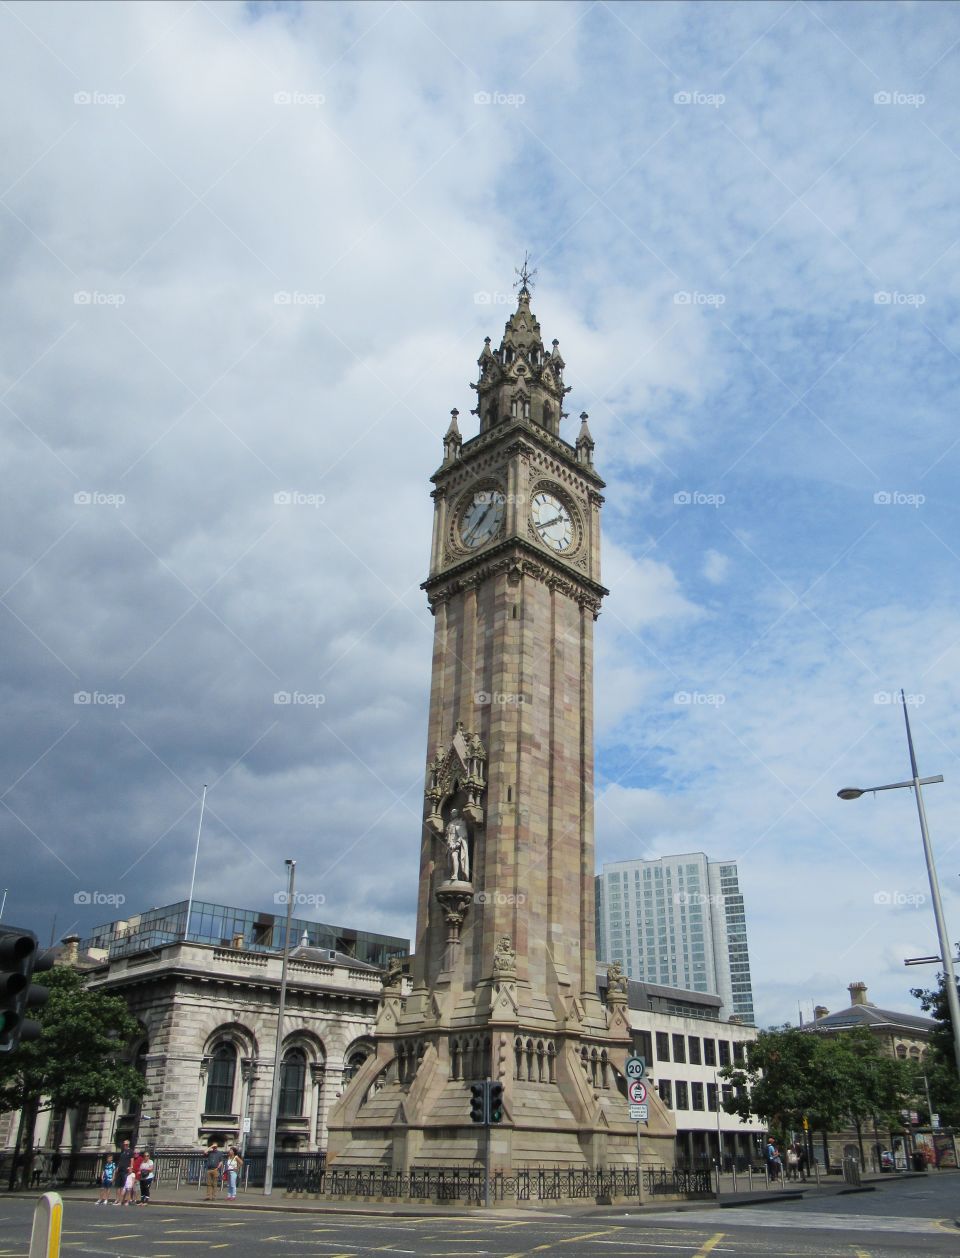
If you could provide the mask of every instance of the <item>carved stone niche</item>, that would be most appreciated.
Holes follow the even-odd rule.
[[[425,824],[438,836],[444,833],[446,823],[443,813],[446,802],[458,795],[459,810],[465,819],[477,826],[483,826],[485,816],[483,799],[486,789],[485,770],[487,755],[478,734],[467,731],[459,721],[448,749],[438,748],[435,758],[428,765],[428,784],[425,792],[428,808]]]

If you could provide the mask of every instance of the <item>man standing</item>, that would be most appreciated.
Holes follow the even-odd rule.
[[[206,1172],[206,1201],[215,1201],[218,1185],[219,1169],[222,1157],[216,1141],[212,1141],[205,1151],[204,1163]]]
[[[120,1151],[116,1159],[117,1165],[114,1181],[116,1192],[115,1204],[119,1205],[122,1201],[127,1177],[132,1161],[132,1152],[129,1140],[124,1140]]]

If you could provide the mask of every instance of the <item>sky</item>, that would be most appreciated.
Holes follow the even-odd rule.
[[[878,1005],[916,1011],[909,986],[933,981],[936,969],[904,969],[904,958],[938,953],[915,803],[906,789],[841,803],[838,788],[900,782],[910,774],[899,689],[905,690],[922,773],[946,778],[925,793],[949,929],[960,939],[960,632],[958,219],[960,10],[956,4],[795,3],[4,4],[0,10],[2,307],[0,601],[3,737],[0,766],[3,920],[58,936],[187,896],[203,785],[208,785],[196,896],[270,910],[295,857],[303,917],[413,936],[433,624],[422,592],[431,541],[430,483],[452,406],[467,437],[482,338],[500,339],[525,251],[538,271],[532,302],[547,342],[560,338],[572,417],[586,409],[605,481],[603,580],[611,591],[597,625],[597,862],[697,850],[741,865],[758,1021],[765,1026],[845,1005],[855,979]]]

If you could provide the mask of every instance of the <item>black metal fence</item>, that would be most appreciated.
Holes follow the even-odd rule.
[[[335,1166],[317,1178],[315,1187],[305,1189],[333,1197],[382,1198],[474,1202],[482,1202],[484,1195],[483,1173],[479,1167],[415,1169],[406,1175],[384,1169]],[[570,1200],[579,1199],[601,1201],[638,1197],[638,1171],[630,1168],[588,1169],[522,1169],[509,1174],[497,1172],[491,1176],[490,1201]],[[659,1197],[704,1198],[714,1195],[709,1171],[658,1168],[643,1171],[643,1188],[647,1198]],[[291,1185],[287,1191],[300,1191],[296,1185]]]
[[[413,1169],[407,1176],[384,1168],[334,1166],[327,1171],[324,1152],[303,1154],[277,1153],[274,1158],[273,1187],[291,1194],[348,1198],[483,1202],[485,1185],[481,1166]],[[490,1201],[609,1200],[638,1197],[637,1169],[627,1167],[595,1170],[542,1168],[493,1173],[490,1185]],[[79,1153],[62,1156],[59,1165],[46,1162],[35,1168],[29,1186],[15,1179],[16,1186],[44,1188],[53,1186],[96,1187],[101,1180],[106,1153]],[[643,1170],[643,1190],[647,1199],[658,1197],[685,1198],[711,1197],[714,1190],[709,1170],[659,1168]],[[205,1158],[198,1150],[160,1150],[155,1153],[154,1191],[162,1197],[163,1191],[193,1186],[199,1191],[205,1184]],[[263,1187],[267,1154],[253,1151],[245,1158],[239,1189]],[[1,1154],[0,1159],[0,1185],[9,1182],[11,1154]]]

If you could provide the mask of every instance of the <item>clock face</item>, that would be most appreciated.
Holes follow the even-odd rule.
[[[460,525],[460,540],[465,547],[472,549],[479,547],[494,537],[500,529],[505,513],[505,495],[497,489],[484,489],[476,492],[461,516]]]
[[[532,521],[536,533],[547,546],[559,553],[566,551],[571,547],[574,536],[573,525],[569,511],[556,495],[545,491],[541,491],[534,495],[532,506]]]

